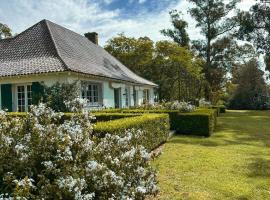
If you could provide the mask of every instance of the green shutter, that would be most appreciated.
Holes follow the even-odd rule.
[[[41,83],[37,82],[33,82],[32,85],[32,101],[33,105],[36,105],[42,101],[44,94],[44,87]]]
[[[10,84],[2,84],[1,87],[1,95],[2,109],[8,109],[9,112],[13,111],[12,110],[12,85]]]

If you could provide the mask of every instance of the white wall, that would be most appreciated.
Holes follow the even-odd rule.
[[[63,72],[65,73],[51,73],[45,74],[35,75],[12,77],[8,77],[0,79],[0,84],[19,84],[35,82],[44,82],[45,85],[50,86],[57,82],[64,83],[72,83],[78,80],[78,86],[80,89],[80,81],[91,81],[100,83],[102,86],[102,93],[103,105],[107,108],[115,108],[114,95],[114,88],[121,88],[121,107],[125,107],[126,103],[125,100],[125,88],[127,87],[129,90],[129,106],[134,106],[134,102],[133,93],[135,92],[133,89],[133,85],[129,83],[119,82],[113,81],[109,79],[93,77],[94,76],[83,75],[75,73]],[[136,90],[138,91],[138,105],[141,105],[143,102],[143,89],[150,89],[150,103],[154,103],[154,90],[152,87],[148,87],[136,86]],[[13,102],[13,108],[16,108],[16,102]],[[16,92],[12,91],[14,92],[13,97],[13,101],[16,101],[14,97]],[[1,95],[0,97],[0,106],[1,104]]]

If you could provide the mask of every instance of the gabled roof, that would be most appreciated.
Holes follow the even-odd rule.
[[[83,36],[47,20],[43,20],[39,22],[13,38],[0,40],[0,77],[9,76],[55,72],[69,71],[87,74],[140,84],[155,86],[157,85],[135,74],[101,47],[93,43]]]

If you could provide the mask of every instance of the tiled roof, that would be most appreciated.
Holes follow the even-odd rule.
[[[7,76],[21,75],[53,72],[70,71],[104,77],[131,82],[138,84],[157,86],[155,84],[135,74],[101,47],[93,43],[83,36],[47,20],[43,20],[13,38],[0,40],[0,77]]]

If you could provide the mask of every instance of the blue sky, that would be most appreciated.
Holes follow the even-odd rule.
[[[81,34],[86,32],[95,31],[99,33],[100,43],[103,46],[108,39],[118,34],[123,32],[128,36],[136,37],[147,36],[156,41],[157,40],[165,39],[160,33],[161,29],[170,27],[170,20],[168,12],[173,9],[177,9],[182,11],[185,19],[189,22],[189,33],[192,39],[196,39],[200,38],[200,31],[195,28],[195,21],[188,15],[187,10],[192,5],[186,0],[0,0],[0,22],[4,23],[10,26],[14,33],[19,33],[34,24],[43,19],[47,19],[66,27]],[[256,0],[242,0],[239,6],[239,8],[247,10]]]

